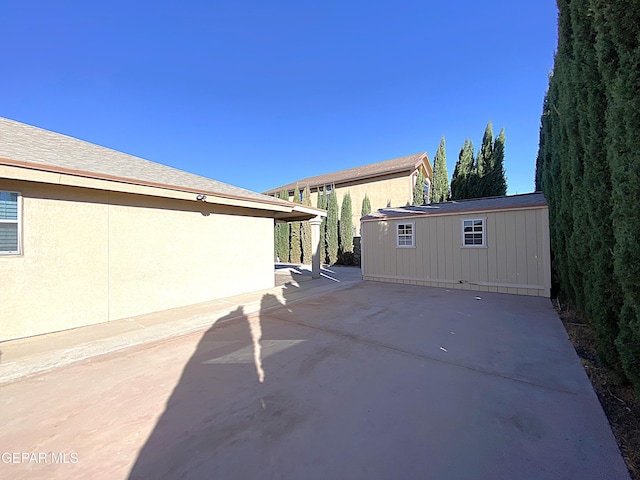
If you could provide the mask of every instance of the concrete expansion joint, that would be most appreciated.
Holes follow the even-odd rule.
[[[474,372],[523,384],[550,391],[553,391],[580,397],[580,393],[556,387],[552,387],[531,381],[463,364],[445,360],[421,353],[416,352],[392,345],[357,336],[357,335],[325,327],[321,327],[294,320],[277,317],[271,317],[276,320],[301,326],[320,331],[345,338],[364,345],[376,347],[394,351],[398,353],[459,368]]]

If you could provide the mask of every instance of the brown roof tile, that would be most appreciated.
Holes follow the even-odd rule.
[[[356,180],[365,179],[392,173],[414,170],[425,158],[429,165],[429,160],[426,153],[422,152],[381,162],[371,164],[321,175],[309,177],[275,188],[269,190],[263,193],[268,195],[272,195],[284,189],[289,190],[293,190],[297,184],[301,188],[308,186],[311,188],[320,186],[343,183]]]
[[[119,178],[134,183],[164,185],[186,191],[194,190],[265,201],[274,202],[273,197],[268,197],[262,194],[147,160],[90,143],[71,137],[0,117],[0,158],[16,161],[20,161],[52,168],[93,174],[97,177]]]

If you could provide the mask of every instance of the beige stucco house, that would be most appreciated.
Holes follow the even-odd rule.
[[[327,212],[280,200],[69,137],[0,117],[0,279],[0,341],[95,324],[197,303],[274,286],[273,249],[273,221],[311,220],[317,246],[320,218]],[[314,274],[319,274],[319,258],[314,264]]]
[[[413,202],[413,191],[419,171],[423,173],[426,185],[425,190],[429,188],[433,173],[431,164],[425,152],[415,154],[381,162],[302,179],[264,192],[265,195],[274,196],[282,190],[288,191],[289,199],[293,200],[294,190],[297,185],[301,190],[308,186],[310,189],[312,205],[317,205],[318,192],[329,191],[334,185],[339,207],[346,192],[350,192],[352,200],[353,215],[352,219],[355,230],[355,235],[359,235],[360,226],[361,206],[365,194],[370,198],[372,210],[390,206],[394,207],[408,205]]]
[[[423,206],[381,209],[361,219],[362,271],[364,279],[399,283],[549,297],[551,282],[548,206],[542,193],[529,194],[448,202]]]

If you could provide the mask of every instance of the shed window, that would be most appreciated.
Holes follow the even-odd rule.
[[[463,246],[485,246],[485,219],[466,219],[462,221],[462,242]]]
[[[397,224],[397,247],[414,247],[414,222],[410,223],[405,223]]]
[[[20,246],[20,214],[21,196],[18,192],[0,191],[0,255],[5,254],[16,254],[20,253],[19,244]]]

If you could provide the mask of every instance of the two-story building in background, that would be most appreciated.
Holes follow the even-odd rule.
[[[361,207],[365,194],[369,197],[372,211],[387,207],[397,207],[409,205],[413,202],[413,194],[418,174],[420,170],[425,178],[425,195],[427,199],[433,173],[432,166],[426,153],[422,152],[411,155],[376,163],[301,179],[264,192],[264,194],[273,196],[284,190],[288,191],[289,199],[293,200],[294,190],[297,185],[301,192],[306,186],[310,189],[312,205],[317,205],[318,193],[324,191],[337,195],[338,205],[342,205],[342,199],[347,192],[351,194],[353,210],[353,224],[356,236],[360,236],[360,227]]]

